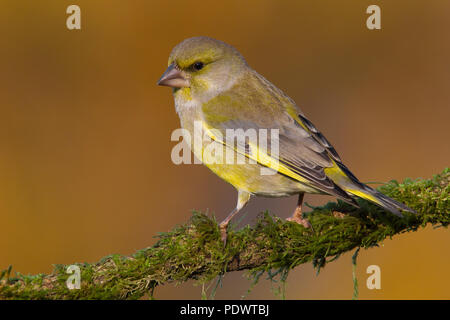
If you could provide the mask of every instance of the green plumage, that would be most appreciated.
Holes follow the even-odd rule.
[[[239,192],[241,200],[245,194],[277,197],[305,193],[320,193],[329,194],[356,205],[354,197],[361,197],[377,204],[397,215],[401,215],[400,210],[414,211],[361,183],[343,163],[339,155],[330,143],[301,111],[289,97],[250,67],[236,49],[220,41],[205,37],[196,37],[184,41],[175,47],[169,59],[169,65],[176,67],[183,84],[174,90],[175,105],[183,127],[194,135],[194,123],[200,121],[208,136],[212,139],[212,146],[218,150],[235,152],[235,156],[244,155],[256,163],[234,164],[225,163],[218,155],[209,155],[208,161],[204,161],[209,168],[223,179],[232,184]],[[233,130],[243,135],[253,130],[259,133],[261,129],[268,130],[278,130],[278,134],[275,138],[268,134],[267,148],[263,149],[258,144],[246,142],[248,137],[235,144],[233,140],[227,140],[227,130]],[[205,152],[209,147],[204,145],[200,150],[193,148],[198,158],[204,159]],[[273,169],[274,175],[260,175],[263,166]],[[273,154],[271,146],[278,146],[277,154]],[[201,70],[196,69],[197,64],[202,66]],[[238,204],[239,210],[244,204]]]

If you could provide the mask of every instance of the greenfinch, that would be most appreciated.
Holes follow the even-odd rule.
[[[158,82],[159,85],[172,87],[176,111],[179,116],[182,128],[192,136],[196,134],[196,123],[200,124],[206,136],[210,138],[208,147],[205,143],[199,148],[194,145],[194,139],[187,139],[195,156],[217,175],[235,187],[239,193],[236,208],[219,224],[223,242],[227,237],[227,227],[230,221],[248,202],[252,195],[270,197],[281,197],[299,194],[296,210],[288,220],[310,227],[310,223],[303,215],[301,209],[304,193],[332,195],[358,207],[355,196],[372,202],[398,216],[402,216],[401,211],[415,211],[360,182],[343,163],[339,155],[330,143],[316,127],[302,112],[292,99],[250,67],[242,55],[233,47],[221,41],[206,37],[194,37],[185,40],[174,47],[169,57],[167,69]],[[263,148],[247,137],[238,139],[249,130],[274,130],[276,135],[267,134],[267,145]],[[221,149],[235,160],[237,156],[243,156],[250,161],[227,161],[223,156],[224,152],[211,152],[205,155],[205,150],[212,145],[216,151]],[[225,138],[230,131],[236,135],[231,139]],[[269,171],[262,175],[263,168]],[[275,152],[271,149],[276,145]]]

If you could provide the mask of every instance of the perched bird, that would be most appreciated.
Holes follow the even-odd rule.
[[[330,143],[301,111],[294,101],[249,66],[243,56],[233,47],[221,41],[206,37],[195,37],[187,39],[175,46],[169,57],[167,69],[158,82],[159,85],[172,87],[176,108],[182,127],[194,137],[196,122],[200,124],[216,150],[223,149],[235,158],[239,155],[251,160],[241,164],[235,161],[226,162],[222,152],[210,153],[205,157],[205,145],[196,148],[191,138],[191,148],[196,156],[217,175],[235,187],[238,192],[237,206],[220,224],[222,240],[226,241],[228,225],[233,216],[239,212],[248,202],[252,195],[270,197],[281,197],[299,194],[297,206],[293,214],[288,220],[310,227],[310,223],[302,214],[302,204],[304,193],[332,195],[356,206],[355,196],[366,199],[401,217],[401,210],[413,212],[413,210],[360,182],[343,163],[339,155]],[[233,129],[237,139],[249,129],[260,130],[278,130],[275,138],[268,134],[267,148],[262,148],[248,139],[238,141],[225,138],[229,129]],[[262,174],[262,168],[273,170],[272,174]],[[271,146],[277,144],[278,152],[273,152]]]

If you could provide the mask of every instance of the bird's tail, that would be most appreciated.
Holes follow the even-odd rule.
[[[349,193],[353,195],[370,201],[389,211],[397,216],[402,217],[401,211],[405,211],[413,213],[417,213],[414,210],[399,202],[368,186],[358,182],[357,188],[345,188],[344,190]]]
[[[416,213],[414,210],[399,202],[368,186],[362,183],[350,172],[346,166],[341,163],[336,163],[335,168],[338,170],[332,170],[329,172],[334,174],[334,180],[336,179],[338,185],[346,192],[354,196],[362,198],[372,202],[400,217],[402,217],[401,211]]]

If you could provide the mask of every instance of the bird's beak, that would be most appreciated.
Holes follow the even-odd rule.
[[[166,70],[157,83],[159,85],[163,86],[167,86],[175,88],[178,88],[189,87],[189,81],[184,77],[183,72],[177,69],[175,63],[172,63]]]

